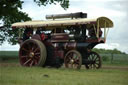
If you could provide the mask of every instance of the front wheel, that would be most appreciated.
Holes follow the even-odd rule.
[[[97,69],[101,68],[101,59],[100,55],[95,52],[90,52],[87,58],[87,62],[89,63],[85,64],[85,67],[88,69]]]
[[[82,61],[82,57],[80,53],[79,52],[75,50],[72,50],[68,52],[65,56],[64,60],[65,66],[66,68],[79,69],[81,68]]]

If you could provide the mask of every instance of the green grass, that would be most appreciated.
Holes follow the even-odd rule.
[[[13,57],[18,56],[18,51],[0,51],[0,56],[15,56]]]
[[[128,61],[111,61],[113,62],[109,61],[102,61],[102,64],[105,65],[110,65],[123,66],[128,66]]]
[[[63,68],[57,69],[50,68],[32,67],[31,68],[23,67],[19,66],[18,61],[19,63],[18,59],[17,54],[18,56],[18,52],[14,52],[10,51],[11,52],[4,52],[1,54],[0,52],[0,56],[1,55],[5,57],[3,58],[11,58],[16,57],[16,59],[9,59],[1,60],[0,63],[0,85],[128,85],[128,69],[123,69],[119,67],[128,67],[128,62],[122,62],[123,57],[118,57],[120,58],[112,63],[111,62],[110,60],[104,62],[103,60],[103,65],[108,66],[118,67],[121,69],[107,69],[91,70],[87,70],[82,68],[81,70],[76,70]],[[48,77],[46,76],[43,75],[48,75]],[[126,61],[128,60],[126,59],[125,59]],[[0,57],[1,59],[1,56]]]
[[[27,68],[29,67],[13,66],[10,65],[4,66],[1,65],[0,68],[0,85],[128,85],[128,71],[126,70],[120,70],[108,69],[90,70],[83,69],[79,70],[68,69],[64,68],[57,69],[49,68],[35,67]],[[43,75],[48,75],[48,77],[46,76]]]
[[[13,59],[17,59],[18,57],[18,51],[0,51],[0,60],[4,60]]]

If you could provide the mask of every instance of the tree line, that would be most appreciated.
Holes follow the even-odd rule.
[[[92,50],[98,53],[105,54],[127,54],[125,52],[121,52],[121,51],[115,48],[116,49],[101,49],[95,48]]]

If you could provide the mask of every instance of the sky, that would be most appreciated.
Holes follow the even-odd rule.
[[[109,18],[113,21],[114,25],[114,27],[110,29],[107,38],[107,42],[104,44],[100,44],[96,46],[96,48],[111,49],[115,49],[115,48],[124,52],[128,53],[128,30],[127,26],[128,22],[128,0],[70,0],[69,4],[70,4],[69,8],[66,10],[64,10],[59,4],[53,5],[55,4],[44,6],[39,7],[36,3],[32,2],[32,0],[21,0],[24,1],[23,5],[23,9],[21,11],[28,13],[29,16],[34,20],[45,20],[45,15],[50,14],[58,14],[69,13],[80,12],[84,12],[88,14],[88,18],[92,18],[104,16]],[[12,46],[8,44],[6,42],[1,46],[0,50],[19,50],[19,45],[16,45]]]

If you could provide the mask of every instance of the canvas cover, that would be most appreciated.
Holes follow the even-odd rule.
[[[27,27],[34,28],[39,28],[44,27],[49,29],[50,27],[52,29],[54,27],[60,27],[58,28],[69,26],[75,25],[79,25],[90,24],[88,25],[93,24],[97,25],[98,24],[100,28],[109,28],[113,27],[113,23],[109,18],[105,17],[97,17],[99,18],[91,19],[86,18],[72,19],[65,19],[61,20],[63,19],[59,20],[44,20],[46,21],[41,20],[29,21],[23,22],[19,22],[12,24],[12,28],[29,28]]]

